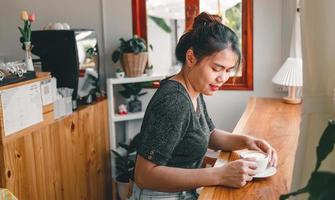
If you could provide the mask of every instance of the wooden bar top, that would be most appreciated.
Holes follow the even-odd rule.
[[[228,200],[237,200],[241,199],[256,200],[277,200],[281,194],[288,193],[290,189],[292,180],[295,155],[298,143],[301,117],[301,105],[284,104],[281,99],[267,98],[261,98],[251,97],[249,101],[246,109],[233,132],[235,134],[244,134],[264,139],[270,143],[276,150],[278,155],[278,159],[277,174],[267,178],[254,179],[243,187],[238,189],[220,186],[205,187],[200,194],[199,200],[217,200],[221,199]],[[216,162],[214,167],[239,158],[238,152],[221,152]]]

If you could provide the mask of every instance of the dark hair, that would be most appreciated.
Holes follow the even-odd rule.
[[[184,64],[186,59],[186,53],[188,49],[192,48],[196,58],[198,62],[202,60],[205,56],[208,56],[216,52],[229,48],[236,53],[238,57],[238,61],[235,65],[239,66],[241,59],[241,53],[239,47],[239,40],[235,32],[228,27],[222,24],[220,16],[216,15],[211,15],[205,12],[201,12],[195,19],[191,30],[183,34],[179,40],[175,50],[175,54],[178,60]]]

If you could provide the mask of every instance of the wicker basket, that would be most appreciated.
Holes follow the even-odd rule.
[[[147,63],[148,55],[148,53],[146,52],[142,52],[137,54],[133,53],[124,53],[122,57],[122,65],[123,69],[125,72],[126,76],[131,77],[136,77],[141,76],[144,72],[145,67]]]

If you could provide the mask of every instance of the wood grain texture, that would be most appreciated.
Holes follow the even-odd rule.
[[[280,194],[288,193],[291,186],[293,172],[294,160],[298,142],[299,134],[299,129],[301,117],[301,105],[292,105],[283,103],[282,100],[267,98],[258,98],[252,97],[249,101],[248,105],[241,119],[234,130],[234,134],[244,134],[264,139],[270,143],[277,151],[278,155],[278,171],[274,176],[263,179],[255,179],[242,188],[236,189],[221,186],[205,187],[201,193],[199,200],[217,200],[215,199],[236,200],[243,199],[272,200],[279,199]],[[239,158],[238,152],[221,152],[216,164],[216,165],[220,162],[228,162]]]
[[[107,100],[102,101],[85,107],[77,111],[70,115],[34,130],[4,142],[0,145],[0,159],[5,163],[0,166],[1,187],[8,188],[16,196],[21,200],[100,200],[107,199],[108,186],[110,174],[110,160],[107,117]]]

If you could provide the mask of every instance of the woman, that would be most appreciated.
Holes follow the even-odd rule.
[[[132,199],[197,199],[195,188],[212,185],[223,185],[236,188],[244,186],[247,182],[252,180],[257,164],[252,160],[237,160],[217,168],[200,168],[207,149],[230,151],[247,148],[267,152],[271,157],[270,165],[276,165],[277,159],[275,150],[265,141],[247,136],[231,134],[215,128],[207,112],[205,103],[202,95],[212,95],[228,80],[230,72],[239,66],[241,57],[238,42],[238,38],[232,30],[221,23],[221,19],[217,16],[202,13],[195,18],[192,29],[181,37],[176,48],[176,57],[183,65],[182,70],[174,76],[161,82],[161,86],[151,100],[147,108],[141,129],[141,142],[137,150],[137,156],[134,176],[135,180]]]

